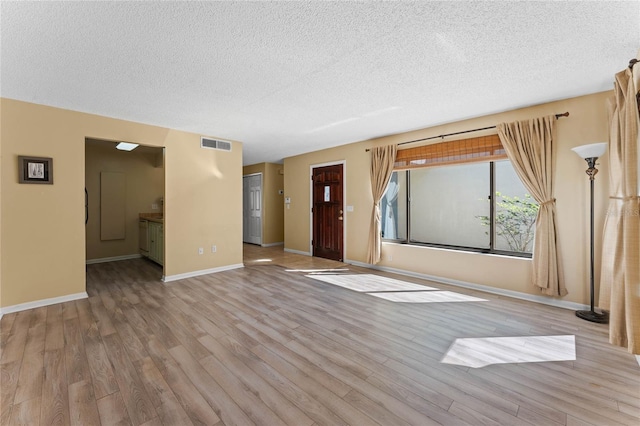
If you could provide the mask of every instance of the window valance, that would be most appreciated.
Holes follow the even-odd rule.
[[[480,162],[493,161],[508,158],[497,133],[492,135],[445,142],[398,150],[394,166],[394,170],[402,170],[416,168],[454,164],[473,162]]]

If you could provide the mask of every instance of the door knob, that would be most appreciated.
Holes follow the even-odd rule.
[[[338,220],[342,221],[344,219],[342,218],[344,217],[340,216],[339,215]]]
[[[341,214],[343,214],[343,210],[339,210],[339,214],[343,215]]]

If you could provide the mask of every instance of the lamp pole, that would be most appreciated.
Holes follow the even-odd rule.
[[[594,274],[594,219],[594,186],[595,176],[599,170],[595,167],[595,163],[598,157],[589,157],[585,159],[588,165],[586,172],[590,180],[590,311],[578,310],[575,314],[580,318],[593,322],[605,324],[609,322],[609,315],[605,312],[599,313],[595,311],[594,306],[595,291],[594,290],[595,285]]]

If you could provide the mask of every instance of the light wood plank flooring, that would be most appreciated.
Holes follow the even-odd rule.
[[[0,320],[1,424],[154,425],[416,425],[638,425],[640,421],[640,369],[632,355],[607,343],[607,327],[580,320],[570,311],[390,274],[383,275],[489,300],[470,303],[397,303],[313,279],[291,269],[340,268],[345,264],[286,253],[279,247],[265,249],[245,246],[246,268],[162,284],[160,267],[141,259],[87,266],[89,298],[6,315]],[[475,368],[440,362],[457,338],[547,336],[575,335],[576,361],[500,364]],[[352,273],[373,273],[346,265]]]

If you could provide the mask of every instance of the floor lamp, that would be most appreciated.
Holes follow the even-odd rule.
[[[579,146],[571,149],[587,162],[588,166],[586,173],[589,177],[590,183],[590,311],[580,310],[576,311],[576,316],[588,321],[605,324],[609,322],[609,316],[607,312],[598,313],[594,309],[594,182],[598,169],[595,167],[597,159],[605,153],[607,146],[607,142]]]

